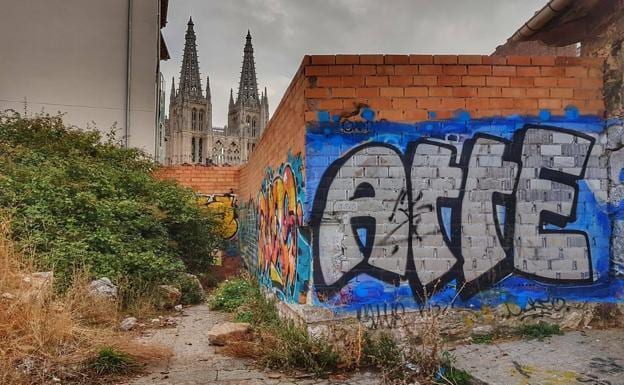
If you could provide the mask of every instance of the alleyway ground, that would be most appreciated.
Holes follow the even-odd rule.
[[[571,332],[542,341],[512,341],[495,344],[461,346],[452,352],[456,360],[456,366],[467,371],[479,381],[475,384],[503,385],[624,385],[624,330],[588,330],[580,332]],[[326,379],[300,378],[291,377],[279,372],[265,371],[253,366],[251,362],[217,353],[217,348],[209,345],[206,333],[214,325],[228,319],[228,314],[211,311],[204,305],[185,308],[183,316],[177,317],[177,326],[173,328],[157,329],[148,337],[144,337],[145,341],[170,346],[173,350],[173,357],[156,367],[150,368],[147,373],[124,385],[287,385],[293,384],[312,385],[346,384],[353,385],[379,385],[379,375],[375,373],[357,373],[345,379],[332,378]]]

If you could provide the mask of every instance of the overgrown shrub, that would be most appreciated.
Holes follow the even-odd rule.
[[[224,281],[214,290],[209,301],[209,306],[211,310],[221,310],[231,312],[237,310],[240,306],[254,298],[256,290],[250,280],[246,278],[236,278]]]
[[[199,282],[198,278],[192,275],[187,274],[183,274],[178,277],[177,282],[177,286],[179,286],[181,293],[181,297],[180,302],[185,305],[198,304],[204,300],[205,294]]]
[[[142,287],[173,280],[183,271],[200,271],[209,268],[215,251],[222,245],[222,227],[217,217],[198,205],[192,191],[179,187],[176,183],[155,180],[151,175],[155,165],[140,150],[123,148],[110,139],[104,142],[99,132],[82,131],[64,126],[60,116],[40,116],[25,118],[14,112],[0,113],[0,207],[8,211],[13,219],[13,237],[21,246],[34,249],[37,257],[33,262],[41,269],[55,269],[55,284],[63,289],[69,286],[74,271],[80,271],[85,267],[96,277],[105,276],[127,288]]]

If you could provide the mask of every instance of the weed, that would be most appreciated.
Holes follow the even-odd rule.
[[[472,377],[465,371],[453,367],[455,359],[451,353],[447,351],[445,351],[441,354],[440,367],[435,377],[435,384],[452,385],[470,385]]]
[[[177,282],[176,282],[180,289],[182,295],[181,295],[180,303],[187,305],[194,304],[199,304],[204,300],[205,294],[199,280],[196,276],[188,274],[183,274],[178,277]]]
[[[221,310],[231,312],[235,311],[246,302],[254,298],[254,289],[250,280],[243,278],[235,278],[235,279],[223,281],[213,292],[209,301],[209,306],[211,310]]]
[[[103,347],[98,352],[96,357],[91,365],[97,374],[120,374],[127,373],[136,368],[136,364],[132,358],[125,353],[117,351],[110,347]]]
[[[471,338],[472,342],[476,344],[490,344],[494,341],[494,336],[491,334],[481,334],[479,335],[472,335]]]
[[[551,324],[544,322],[540,322],[536,324],[521,325],[517,330],[517,334],[526,339],[537,339],[541,341],[546,338],[550,337],[554,335],[563,335],[563,332],[557,324]]]

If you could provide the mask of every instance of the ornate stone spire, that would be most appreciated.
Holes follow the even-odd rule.
[[[249,30],[248,30],[244,52],[241,74],[237,99],[236,104],[242,103],[247,105],[257,103],[259,102],[258,88],[257,84],[254,58],[253,53],[252,38]]]
[[[175,77],[172,77],[171,89],[170,94],[170,100],[174,100],[176,91],[175,90]]]
[[[229,107],[230,111],[234,106],[233,91],[234,90],[230,89]]]
[[[197,55],[196,40],[196,36],[194,30],[194,25],[191,17],[187,25],[187,29],[185,37],[185,43],[184,52],[180,77],[179,91],[183,98],[189,97],[198,98],[202,98],[202,92]]]
[[[206,81],[206,99],[210,100],[211,98],[211,93],[209,80],[209,76],[207,76]]]

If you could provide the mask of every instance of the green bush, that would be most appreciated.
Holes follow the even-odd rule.
[[[180,289],[181,293],[181,297],[180,302],[185,305],[198,304],[204,300],[205,294],[202,288],[198,284],[198,280],[194,275],[183,274],[178,277],[177,281],[177,285]]]
[[[91,366],[97,374],[121,374],[129,372],[135,369],[137,366],[134,360],[126,354],[109,347],[104,347],[98,351],[97,355],[91,364]]]
[[[11,216],[13,235],[20,245],[35,250],[37,268],[55,270],[55,281],[61,290],[69,285],[73,272],[86,268],[96,277],[106,276],[123,287],[129,288],[174,281],[179,274],[186,270],[193,272],[209,269],[214,253],[222,246],[221,225],[217,217],[198,205],[194,193],[171,182],[158,181],[151,176],[156,165],[140,150],[123,148],[109,138],[106,142],[98,132],[83,131],[66,127],[59,116],[40,116],[24,119],[18,113],[0,113],[0,207]]]
[[[535,339],[542,340],[548,337],[555,335],[563,335],[564,333],[557,324],[552,324],[544,322],[539,322],[535,324],[529,324],[523,325],[518,328],[517,333],[519,335],[523,338],[530,339]]]
[[[209,301],[209,306],[211,310],[219,310],[231,312],[235,311],[246,302],[253,300],[255,296],[259,291],[250,280],[243,278],[236,278],[229,280],[223,281],[213,292]]]

